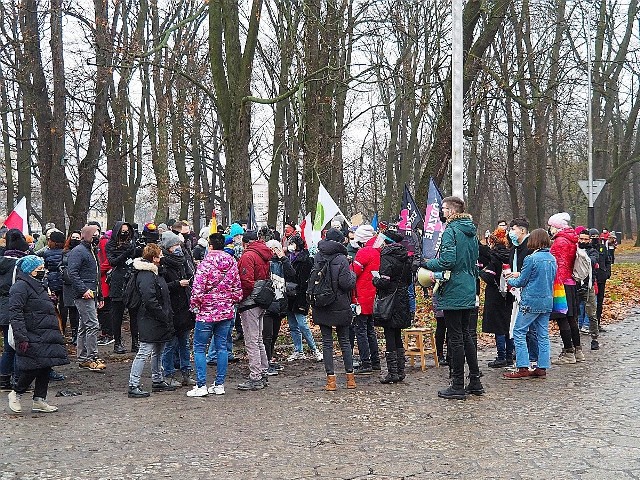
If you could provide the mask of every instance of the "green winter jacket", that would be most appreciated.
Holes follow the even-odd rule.
[[[471,214],[460,213],[452,215],[447,222],[446,228],[443,232],[437,258],[427,260],[424,266],[428,269],[434,271],[451,271],[450,279],[442,283],[436,293],[437,299],[437,308],[441,310],[459,310],[476,308],[476,286],[478,275],[477,261],[478,257],[478,242],[476,237],[477,227],[473,224]]]

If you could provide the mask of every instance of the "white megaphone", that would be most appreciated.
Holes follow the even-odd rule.
[[[417,272],[417,279],[419,284],[423,287],[428,288],[433,286],[442,281],[447,281],[450,277],[450,271],[440,272],[435,272],[427,269],[423,267],[420,267]]]

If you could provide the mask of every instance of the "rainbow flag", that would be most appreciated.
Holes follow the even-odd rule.
[[[566,314],[568,310],[568,305],[564,286],[557,278],[554,282],[553,291],[553,312],[559,313]]]

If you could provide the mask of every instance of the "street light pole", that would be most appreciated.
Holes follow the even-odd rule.
[[[592,149],[593,151],[592,138],[593,134],[592,129],[592,70],[591,47],[591,34],[590,9],[587,10],[587,21],[585,27],[587,34],[587,69],[588,79],[587,102],[586,101],[588,115],[587,119],[588,139],[588,153],[587,151],[588,166],[588,228],[595,228],[595,214],[594,203],[593,180],[593,158]]]
[[[464,188],[463,181],[464,173],[463,150],[463,34],[463,0],[452,0],[452,96],[451,100],[452,104],[452,194],[464,199]]]

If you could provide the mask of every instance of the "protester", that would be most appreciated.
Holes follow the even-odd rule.
[[[306,297],[306,292],[310,274],[313,264],[313,260],[305,247],[304,240],[298,235],[289,236],[289,242],[287,246],[287,255],[295,272],[295,277],[293,281],[296,285],[294,290],[289,293],[287,315],[289,330],[294,346],[294,351],[286,360],[290,362],[305,358],[302,340],[304,338],[315,360],[319,362],[323,361],[323,355],[317,347],[308,323],[307,316],[309,308]]]
[[[528,241],[528,248],[532,249],[533,253],[525,258],[521,272],[514,272],[507,274],[509,286],[522,288],[518,312],[513,331],[516,350],[516,371],[503,373],[504,379],[544,378],[550,365],[549,320],[553,305],[553,292],[554,282],[557,272],[556,260],[549,250],[550,240],[547,232],[543,229],[536,229],[531,234]],[[526,335],[532,324],[535,328],[537,336],[538,354],[537,368],[529,369]]]
[[[377,240],[373,227],[369,225],[360,225],[355,232],[354,241],[360,246],[351,265],[356,277],[356,285],[353,291],[353,302],[355,310],[354,324],[360,359],[360,366],[353,371],[357,375],[368,375],[381,370],[379,351],[376,332],[374,327],[373,312],[373,304],[376,292],[373,282],[372,271],[380,271],[380,248],[373,247]]]
[[[112,230],[112,235],[105,247],[107,261],[111,268],[110,274],[109,291],[111,304],[112,326],[114,338],[114,344],[113,353],[122,354],[126,353],[122,338],[122,325],[126,306],[124,296],[125,287],[133,271],[133,260],[136,255],[136,248],[132,225],[126,222],[117,221]],[[139,347],[137,313],[137,309],[128,308],[129,323],[131,338],[131,351],[135,353]]]
[[[457,197],[445,197],[442,202],[441,218],[447,223],[441,237],[441,243],[436,258],[427,260],[424,267],[435,272],[450,272],[450,280],[444,282],[437,291],[438,308],[443,310],[449,338],[452,380],[449,387],[438,392],[439,397],[449,399],[465,399],[467,393],[478,395],[485,393],[481,383],[477,359],[477,351],[470,333],[469,323],[472,311],[476,308],[476,283],[478,276],[476,264],[478,257],[478,243],[476,237],[476,228],[469,214],[464,213],[465,203]],[[465,358],[469,368],[469,384],[464,387],[464,368]]]
[[[558,358],[551,362],[557,365],[569,364],[584,361],[585,357],[580,342],[580,333],[577,321],[578,312],[578,303],[576,287],[576,283],[572,276],[574,265],[578,238],[573,228],[569,226],[570,217],[568,213],[563,212],[552,215],[548,220],[549,234],[552,240],[550,251],[557,261],[557,281],[563,285],[567,302],[567,312],[551,312],[551,318],[557,322],[564,347]]]
[[[173,386],[192,386],[197,383],[190,376],[192,370],[190,358],[189,339],[195,324],[193,314],[190,310],[191,282],[191,276],[187,271],[187,263],[181,245],[180,238],[172,232],[166,231],[162,236],[161,245],[163,255],[161,259],[159,272],[166,282],[168,286],[172,311],[172,318],[174,333],[172,339],[168,341],[162,354],[162,365],[166,382]],[[178,357],[180,378],[176,378],[176,369],[174,365],[174,360],[176,353]]]
[[[103,307],[98,310],[98,319],[101,330],[101,334],[98,338],[98,346],[104,346],[116,343],[115,342],[113,331],[113,323],[111,310],[110,281],[108,274],[111,268],[106,251],[106,247],[111,237],[113,231],[108,229],[101,237],[97,249],[97,256],[100,272],[100,286],[104,303]]]
[[[482,326],[482,331],[486,333],[494,333],[497,351],[497,357],[487,365],[491,368],[497,368],[511,366],[514,360],[514,343],[510,336],[510,326],[513,303],[513,296],[508,294],[503,273],[503,265],[508,265],[509,259],[509,250],[507,249],[506,230],[498,228],[488,237],[489,257],[488,264],[479,272],[480,276],[486,284]]]
[[[9,396],[9,408],[15,413],[22,413],[21,397],[28,389],[35,379],[32,412],[49,413],[56,412],[58,408],[48,404],[46,400],[51,367],[69,363],[63,337],[60,331],[54,305],[43,283],[45,272],[43,259],[31,254],[19,259],[15,282],[11,287],[9,295],[8,314],[10,318],[14,341],[17,349],[16,361],[17,377],[15,386]]]
[[[12,388],[12,378],[15,372],[15,350],[9,345],[8,338],[8,330],[11,319],[8,309],[10,289],[14,282],[17,270],[16,265],[17,261],[27,255],[29,248],[23,233],[16,229],[9,229],[5,235],[6,247],[3,255],[0,259],[0,324],[3,334],[3,352],[0,361],[0,390],[7,391]]]
[[[149,392],[144,390],[141,384],[141,378],[146,360],[151,358],[152,386],[152,392],[174,391],[175,387],[168,384],[163,377],[161,358],[166,342],[170,341],[174,335],[171,305],[168,286],[165,281],[158,273],[158,269],[163,253],[157,244],[150,244],[144,247],[142,258],[136,258],[133,265],[136,272],[136,284],[141,300],[141,304],[138,314],[139,340],[139,348],[133,361],[129,379],[128,394],[129,398],[141,398],[149,396]]]
[[[579,304],[579,309],[580,321],[583,317],[586,324],[586,333],[590,334],[592,339],[591,344],[591,350],[599,350],[599,343],[598,341],[599,333],[597,317],[597,307],[596,292],[597,284],[596,279],[599,257],[599,253],[597,249],[593,247],[588,230],[584,229],[578,235],[578,247],[586,252],[591,262],[591,268],[589,276],[577,284],[577,292]]]
[[[256,231],[247,231],[243,236],[244,251],[238,262],[238,266],[242,289],[242,301],[239,306],[245,345],[249,362],[250,373],[247,381],[238,385],[238,390],[258,390],[266,387],[266,374],[268,367],[268,360],[262,337],[264,308],[257,305],[254,300],[256,293],[256,282],[270,278],[269,262],[272,257],[272,251],[268,248],[263,240],[259,240]]]
[[[343,358],[348,389],[357,388],[353,371],[353,362],[352,351],[349,341],[349,326],[352,320],[351,301],[351,292],[355,286],[356,281],[355,274],[350,270],[344,243],[344,236],[338,229],[332,228],[327,233],[325,239],[318,242],[318,252],[314,258],[314,269],[319,269],[322,263],[328,262],[328,270],[332,289],[336,297],[334,302],[325,307],[312,307],[312,316],[314,323],[320,326],[323,344],[323,357],[327,380],[325,390],[333,392],[337,389],[333,355],[333,326],[336,332]]]
[[[617,248],[618,242],[617,237],[614,231],[610,232],[606,229],[602,229],[601,239],[606,246],[611,263],[611,264],[615,264],[615,249]]]
[[[612,263],[606,244],[600,238],[598,230],[592,227],[589,232],[593,247],[598,251],[598,264],[596,270],[597,296],[596,297],[597,302],[596,319],[595,323],[596,323],[599,333],[603,331],[601,324],[602,313],[604,301],[606,282],[611,276],[611,267]]]
[[[380,298],[393,295],[391,315],[387,317],[376,315],[375,308],[373,316],[375,325],[383,327],[386,346],[387,375],[379,380],[383,384],[391,384],[403,381],[405,377],[405,356],[401,330],[411,325],[408,290],[412,277],[410,260],[405,246],[401,244],[404,236],[397,232],[387,231],[385,235],[386,239],[381,251],[379,275],[373,277],[373,283]]]
[[[74,301],[75,294],[68,274],[68,257],[70,252],[81,243],[81,232],[77,230],[71,232],[65,243],[61,267],[63,284],[62,297],[59,302],[60,311],[62,322],[62,333],[65,334],[67,321],[68,318],[71,330],[71,344],[77,345],[77,336],[79,320],[79,314]]]
[[[271,305],[267,308],[264,314],[263,329],[263,340],[269,364],[267,375],[271,376],[277,375],[280,367],[274,360],[274,350],[282,320],[287,314],[288,304],[288,300],[286,288],[287,282],[294,282],[296,273],[291,264],[289,259],[286,255],[279,240],[274,239],[265,243],[273,251],[273,256],[270,262],[270,273],[275,289],[275,298]]]
[[[101,291],[98,287],[99,279],[99,268],[94,249],[100,239],[97,237],[98,227],[94,225],[85,225],[81,231],[81,244],[75,247],[68,255],[68,274],[73,291],[74,304],[78,310],[79,318],[77,345],[77,355],[80,368],[96,372],[100,372],[106,368],[105,362],[98,357],[97,340],[99,328],[97,316],[97,308],[101,308],[103,304]]]

